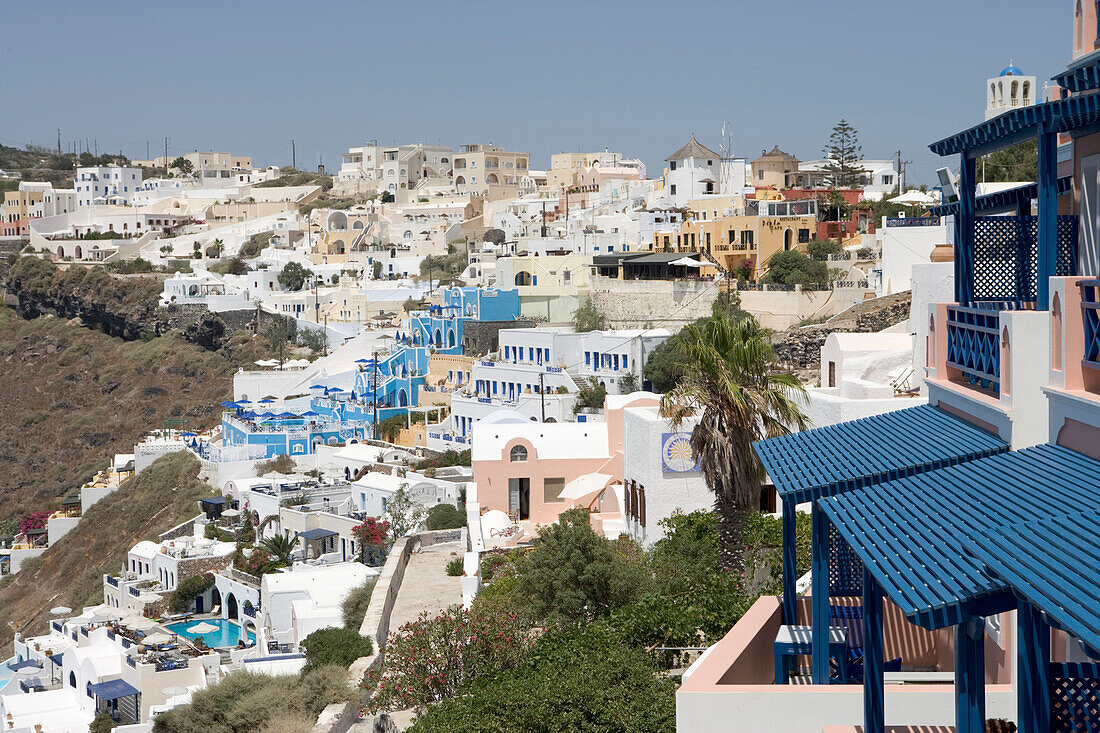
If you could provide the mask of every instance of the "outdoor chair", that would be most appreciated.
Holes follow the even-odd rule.
[[[863,606],[842,606],[830,605],[830,626],[844,627],[847,631],[848,647],[848,657],[846,669],[847,682],[854,684],[862,684],[864,678],[863,661],[864,654],[863,643]],[[884,661],[883,672],[901,672],[901,657],[893,659]]]

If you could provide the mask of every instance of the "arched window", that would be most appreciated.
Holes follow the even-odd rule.
[[[929,332],[926,344],[926,366],[931,367],[936,367],[936,340],[935,319],[932,315],[929,320]]]
[[[1028,81],[1024,81],[1022,85],[1022,94],[1023,102],[1022,104],[1026,106],[1030,105],[1031,99],[1031,83]]]
[[[1001,355],[1001,374],[1000,393],[1005,396],[1011,393],[1011,352],[1008,327],[1006,326],[1003,330],[1002,334]]]
[[[517,445],[510,450],[510,462],[526,462],[528,459],[528,452],[525,446]]]
[[[69,677],[69,686],[75,689],[77,686],[75,674],[76,673],[71,671]]]

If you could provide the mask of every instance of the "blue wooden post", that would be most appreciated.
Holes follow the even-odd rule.
[[[812,680],[814,684],[828,684],[830,679],[829,664],[829,633],[830,627],[829,608],[829,521],[815,500],[812,506],[811,520],[812,524]]]
[[[793,501],[784,499],[782,505],[782,540],[783,544],[782,555],[783,587],[783,623],[790,625],[797,624],[797,618],[795,602],[797,573],[796,560],[796,507]]]
[[[975,160],[965,152],[961,156],[959,184],[959,211],[957,218],[955,255],[956,259],[956,301],[961,304],[970,304],[974,297],[974,280],[975,218],[976,212],[975,189],[976,181]]]
[[[985,729],[984,643],[984,618],[975,616],[970,616],[956,627],[955,642],[956,733],[984,733]]]
[[[1020,733],[1049,733],[1051,724],[1050,684],[1050,628],[1043,620],[1038,610],[1032,604],[1020,601],[1017,612],[1017,657],[1018,661],[1017,700],[1017,711]]]
[[[1037,310],[1049,310],[1049,278],[1056,274],[1057,243],[1057,136],[1052,127],[1044,123],[1038,138],[1038,223]]]
[[[863,622],[864,662],[864,733],[884,733],[884,657],[883,618],[883,594],[881,588],[872,575],[865,567],[863,571]]]

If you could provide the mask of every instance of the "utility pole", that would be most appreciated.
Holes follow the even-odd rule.
[[[539,377],[541,409],[541,420],[544,424],[546,421],[545,406],[545,393],[544,372],[540,372]]]
[[[292,146],[292,167],[296,168],[296,153],[295,140],[293,139],[291,140]]]
[[[147,152],[146,156],[146,160],[151,160],[150,155],[150,142],[148,139],[146,143]]]
[[[99,140],[95,139],[93,140],[94,144],[94,153],[97,158],[98,156],[98,141]]]
[[[61,136],[61,130],[59,127],[57,130],[57,146],[58,156],[60,157],[62,153]]]
[[[165,173],[166,178],[168,174],[169,163],[168,158],[168,149],[169,137],[166,136],[164,139],[165,165],[164,163]]]

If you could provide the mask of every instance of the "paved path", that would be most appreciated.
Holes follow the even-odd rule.
[[[446,575],[446,565],[451,560],[462,555],[459,542],[437,544],[419,549],[411,555],[395,600],[389,627],[391,633],[397,631],[403,624],[416,619],[421,612],[434,613],[454,604],[462,604],[461,578]]]

